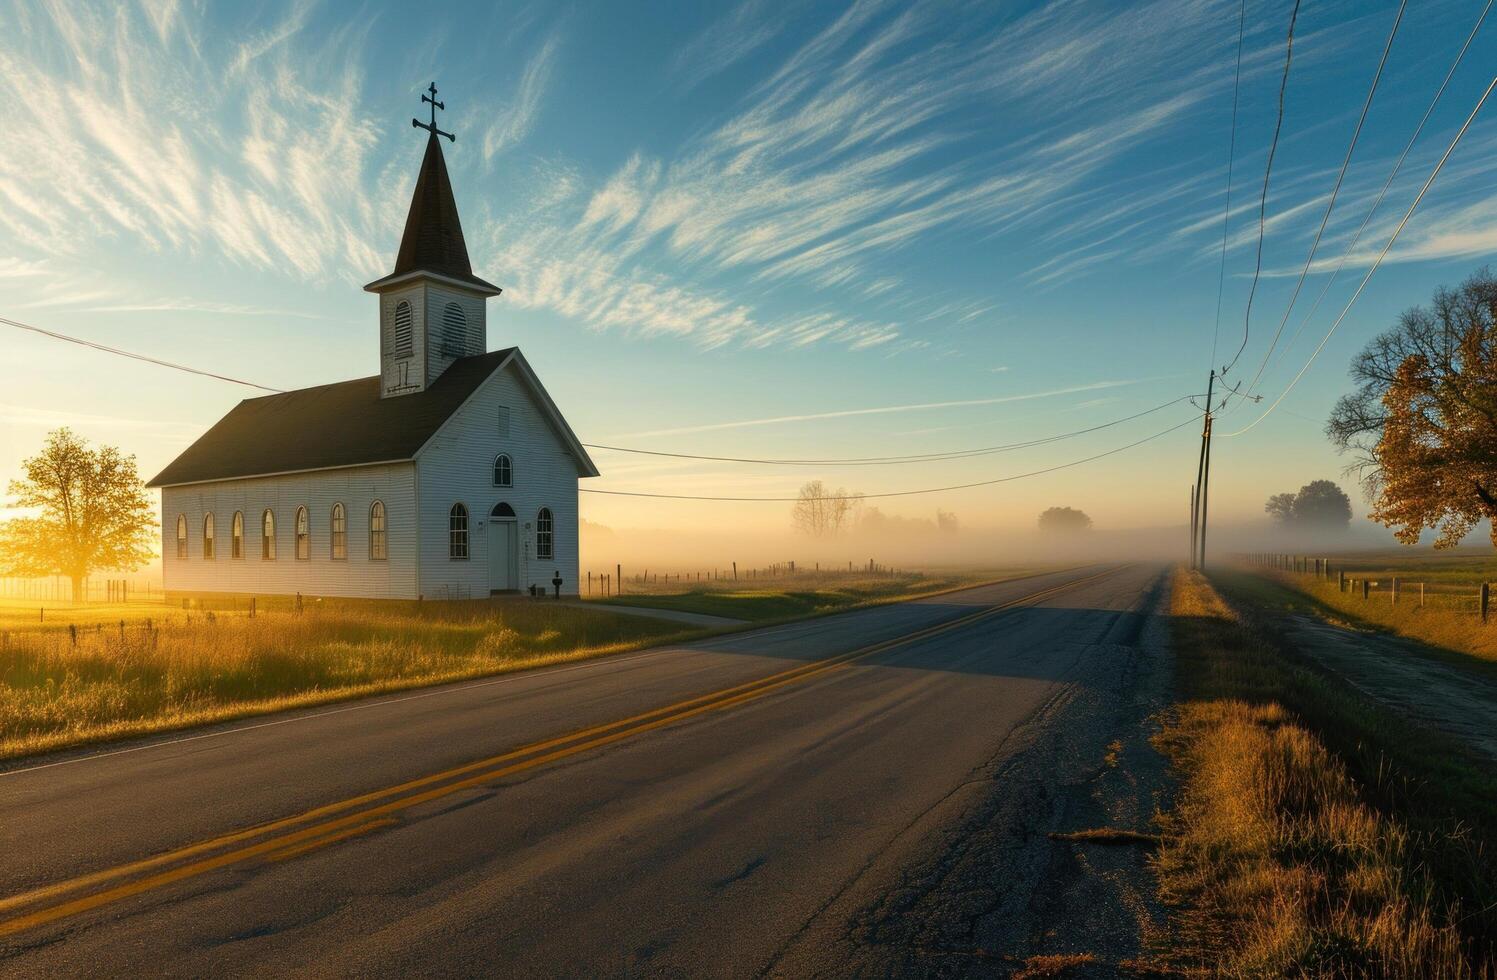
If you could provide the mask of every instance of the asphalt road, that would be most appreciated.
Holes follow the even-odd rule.
[[[1139,634],[1149,617],[1160,568],[1095,566],[699,642],[233,725],[171,740],[129,744],[0,774],[0,973],[7,976],[126,975],[726,975],[909,972],[898,929],[857,932],[920,866],[943,860],[954,827],[982,812],[983,829],[1035,819],[999,779],[1009,765],[1028,765],[1039,793],[1086,745],[1106,743],[1109,712],[1128,700]],[[952,915],[947,904],[931,901],[929,916]],[[1004,912],[987,929],[1017,922]]]

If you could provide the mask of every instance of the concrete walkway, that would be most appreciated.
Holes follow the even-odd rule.
[[[666,609],[578,600],[561,600],[558,604],[575,608],[670,620],[701,627],[712,628],[746,625],[747,620],[738,619],[713,615]]]

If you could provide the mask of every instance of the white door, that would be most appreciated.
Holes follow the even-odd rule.
[[[511,520],[491,520],[487,523],[487,546],[489,566],[489,586],[491,591],[510,591],[518,588],[518,581],[516,555],[517,531],[515,522]]]

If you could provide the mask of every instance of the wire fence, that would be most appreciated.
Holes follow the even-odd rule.
[[[76,601],[92,603],[161,602],[165,596],[161,579],[123,578],[90,578],[84,581],[83,595]],[[0,600],[10,600],[66,603],[75,602],[71,582],[61,575],[41,578],[0,577]]]
[[[622,564],[600,570],[584,571],[581,583],[584,597],[605,598],[626,594],[657,594],[696,590],[727,590],[750,587],[767,588],[790,585],[802,588],[809,588],[851,578],[920,578],[926,573],[897,568],[869,559],[865,562],[846,561],[846,565],[827,562],[802,563],[792,560],[751,567],[732,562],[710,568],[657,570],[644,566],[627,572]]]
[[[1433,607],[1467,613],[1479,617],[1484,624],[1490,618],[1492,588],[1489,582],[1432,581],[1412,576],[1379,573],[1375,576],[1355,569],[1349,570],[1332,558],[1289,554],[1256,552],[1241,555],[1247,565],[1266,569],[1278,574],[1323,582],[1326,588],[1334,584],[1337,592],[1368,603],[1377,602],[1392,606]]]

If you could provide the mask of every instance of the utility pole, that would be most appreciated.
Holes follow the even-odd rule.
[[[1202,440],[1198,463],[1197,480],[1193,498],[1191,568],[1203,568],[1205,559],[1207,484],[1209,473],[1209,446],[1212,416],[1211,410],[1215,373],[1213,368],[1209,379],[1205,405]]]
[[[1214,388],[1215,373],[1214,368],[1209,379],[1203,433],[1203,441],[1201,459],[1201,477],[1199,495],[1199,557],[1197,567],[1204,570],[1206,561],[1207,521],[1209,494],[1210,446],[1213,419],[1212,410],[1212,396]]]
[[[1190,540],[1189,565],[1194,567],[1197,544],[1197,521],[1198,511],[1197,486],[1193,484],[1190,488]]]

